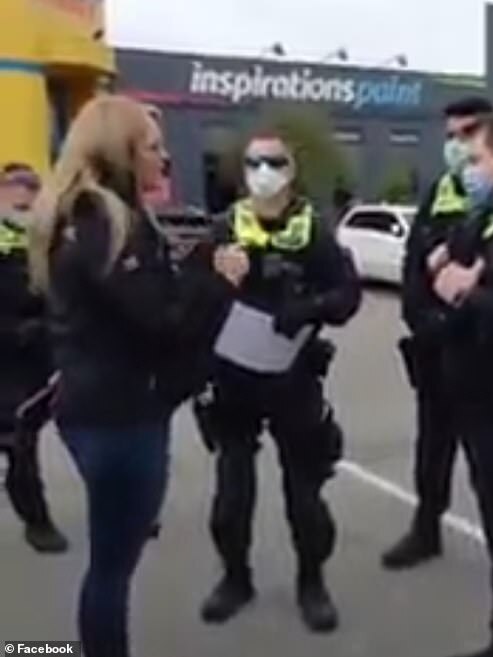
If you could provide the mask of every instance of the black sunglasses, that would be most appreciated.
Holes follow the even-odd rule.
[[[253,169],[258,169],[263,164],[265,164],[272,169],[280,170],[289,166],[290,160],[285,156],[246,156],[244,161],[245,167]]]

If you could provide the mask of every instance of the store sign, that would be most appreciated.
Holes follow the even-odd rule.
[[[207,65],[202,61],[193,61],[188,90],[194,95],[217,96],[236,104],[251,100],[263,100],[320,103],[333,103],[351,107],[356,110],[390,107],[402,109],[419,107],[423,103],[424,85],[422,81],[396,73],[376,74],[367,77],[341,73],[336,75],[323,75],[318,67],[294,67],[280,73],[271,73],[260,63],[241,70],[221,69]]]

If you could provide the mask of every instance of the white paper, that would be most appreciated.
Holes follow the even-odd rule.
[[[308,340],[313,329],[310,325],[304,326],[292,340],[275,332],[273,328],[274,316],[239,302],[235,302],[215,344],[215,353],[221,358],[250,370],[261,373],[284,373],[291,368],[301,350]]]

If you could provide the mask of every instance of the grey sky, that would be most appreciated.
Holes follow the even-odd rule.
[[[376,64],[397,53],[407,53],[412,68],[445,71],[482,73],[484,68],[484,0],[109,0],[110,37],[113,43],[166,50],[244,54],[255,55],[274,41],[282,41],[291,56],[316,60],[340,46],[346,46],[353,62],[367,65]]]

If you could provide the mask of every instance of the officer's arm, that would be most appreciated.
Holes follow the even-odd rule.
[[[350,252],[342,248],[337,242],[331,231],[319,223],[315,245],[315,271],[317,279],[317,292],[314,296],[313,301],[318,320],[337,326],[345,324],[358,310],[361,302],[361,287],[356,269]]]
[[[485,244],[483,251],[483,256],[486,262],[486,272],[477,288],[476,288],[461,307],[463,312],[473,312],[487,328],[493,332],[493,238]]]
[[[424,321],[429,299],[428,276],[426,266],[427,255],[436,246],[428,242],[428,229],[433,201],[436,190],[435,184],[421,205],[412,226],[406,247],[403,271],[402,304],[402,314],[404,320],[412,332],[417,332]]]

